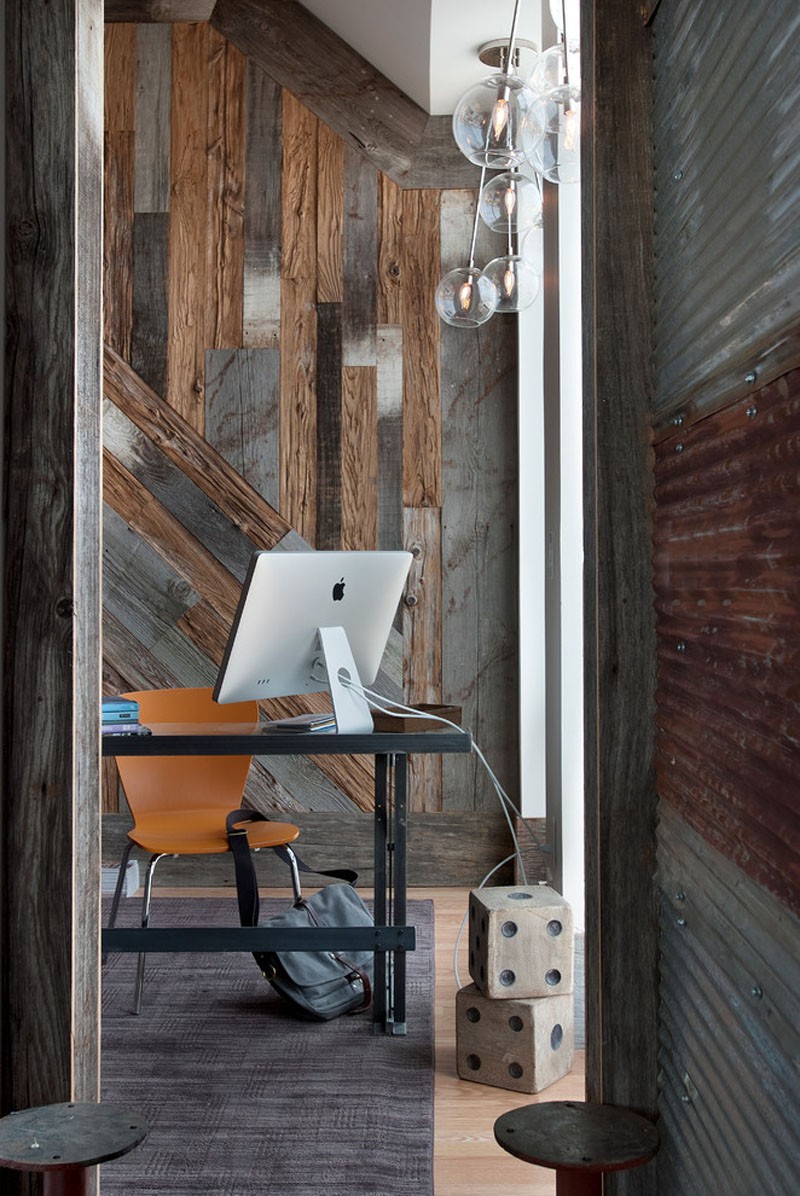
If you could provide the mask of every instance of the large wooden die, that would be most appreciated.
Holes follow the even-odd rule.
[[[486,887],[471,892],[469,902],[469,974],[484,995],[496,999],[542,997],[571,993],[573,988],[573,925],[571,908],[564,898],[549,886]]]
[[[571,995],[498,1001],[485,997],[473,983],[460,990],[456,998],[457,1071],[460,1078],[525,1093],[537,1093],[569,1073],[573,1065],[574,1053],[573,999]]]

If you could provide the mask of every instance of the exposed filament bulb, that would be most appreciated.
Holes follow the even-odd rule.
[[[509,106],[508,89],[506,88],[497,96],[492,113],[491,120],[491,125],[493,136],[495,142],[500,141],[503,134],[507,127],[509,120]]]
[[[472,302],[473,286],[470,281],[465,281],[461,286],[458,293],[459,303],[462,311],[468,311]]]
[[[579,130],[579,122],[577,113],[571,104],[566,107],[564,122],[564,150],[569,152],[575,148],[577,141]]]

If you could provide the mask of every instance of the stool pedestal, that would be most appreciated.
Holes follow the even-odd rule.
[[[637,1167],[649,1161],[657,1151],[659,1142],[658,1131],[649,1120],[626,1109],[608,1105],[573,1102],[544,1102],[515,1109],[498,1118],[494,1126],[495,1140],[504,1150],[523,1161],[556,1170],[556,1196],[601,1196],[603,1173]]]
[[[23,1171],[43,1172],[43,1196],[89,1196],[93,1180],[93,1167],[128,1153],[146,1137],[147,1129],[139,1115],[118,1106],[71,1102],[21,1110],[0,1119],[0,1167]]]

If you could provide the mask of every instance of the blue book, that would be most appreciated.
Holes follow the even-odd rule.
[[[104,726],[112,724],[139,723],[139,705],[137,701],[120,697],[103,697],[101,705],[101,721]]]

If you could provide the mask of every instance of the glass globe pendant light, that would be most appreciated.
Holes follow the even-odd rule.
[[[499,296],[495,283],[482,271],[475,266],[474,261],[480,203],[476,203],[468,266],[456,269],[447,273],[438,284],[435,295],[435,304],[442,321],[456,327],[478,327],[490,319],[497,307]],[[485,177],[485,166],[481,174],[481,188]]]
[[[515,171],[507,171],[493,177],[481,191],[480,206],[481,216],[487,226],[494,231],[504,233],[510,228],[515,235],[525,233],[541,221],[542,203],[539,187],[532,180]]]
[[[498,294],[496,310],[500,313],[521,311],[527,308],[535,301],[540,289],[539,275],[522,254],[515,252],[514,243],[515,238],[509,220],[507,250],[505,254],[489,262],[484,269],[484,273],[496,286]]]
[[[566,0],[562,0],[562,41],[544,51],[537,60],[531,75],[531,85],[540,95],[545,108],[544,133],[541,137],[529,136],[526,142],[523,128],[523,142],[527,158],[536,171],[549,181],[555,183],[577,182],[580,176],[580,54],[578,45],[568,41],[566,22]]]
[[[537,92],[520,78],[509,71],[513,62],[519,6],[516,0],[506,60],[506,70],[488,77],[466,91],[455,107],[452,120],[453,134],[458,147],[471,162],[492,169],[506,169],[521,165],[526,156],[522,146],[522,129],[527,126],[529,142],[535,137],[536,128],[543,135],[544,114]]]

